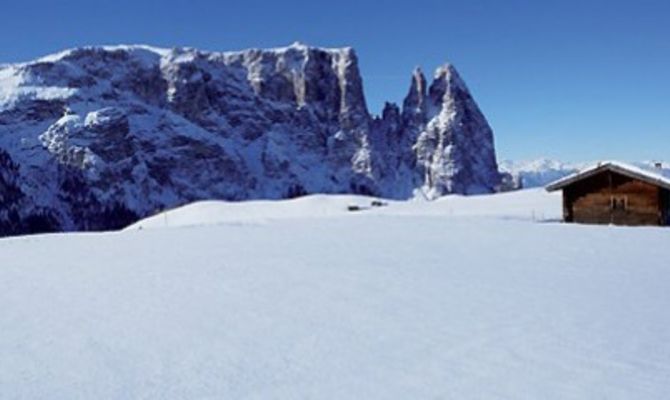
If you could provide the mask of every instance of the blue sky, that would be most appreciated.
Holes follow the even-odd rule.
[[[143,43],[167,47],[188,46],[214,50],[283,46],[298,40],[314,46],[353,46],[357,50],[371,112],[378,112],[385,100],[400,102],[408,90],[411,71],[418,64],[429,74],[447,60],[457,66],[494,129],[499,158],[525,159],[543,156],[571,161],[613,158],[627,160],[670,159],[670,1],[439,1],[417,0],[384,4],[377,1],[216,1],[212,0],[114,1],[32,1],[28,2],[4,1],[0,26],[0,62],[24,61],[65,48],[93,44]]]

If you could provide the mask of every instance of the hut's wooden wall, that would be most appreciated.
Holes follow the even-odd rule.
[[[605,171],[601,173],[577,182],[564,189],[564,212],[566,221],[573,222],[601,224],[640,225],[658,225],[665,222],[662,211],[664,206],[664,192],[656,186],[609,171]],[[612,207],[612,200],[625,203],[625,207]]]

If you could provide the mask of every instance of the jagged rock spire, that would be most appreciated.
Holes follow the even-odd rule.
[[[456,69],[450,63],[437,68],[427,96],[431,108],[426,116],[424,129],[419,133],[415,147],[418,164],[423,171],[423,192],[429,197],[435,197],[449,193],[484,193],[494,191],[500,183],[500,176],[497,169],[492,130]]]
[[[415,123],[422,119],[422,115],[425,114],[426,108],[425,110],[426,90],[427,90],[426,79],[420,67],[416,67],[413,72],[409,91],[403,102],[403,119],[409,123]]]

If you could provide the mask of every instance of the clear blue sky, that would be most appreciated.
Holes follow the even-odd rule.
[[[439,64],[449,60],[459,69],[494,129],[499,158],[524,159],[545,156],[571,161],[616,158],[625,160],[670,159],[670,0],[659,1],[493,1],[398,1],[386,4],[378,1],[256,1],[174,0],[152,1],[33,0],[3,2],[0,29],[0,62],[24,61],[65,48],[93,44],[143,43],[167,47],[188,46],[211,50],[225,50],[286,45],[298,40],[314,46],[354,46],[358,53],[370,110],[378,113],[384,100],[400,102],[408,90],[411,69],[420,64],[429,75]]]

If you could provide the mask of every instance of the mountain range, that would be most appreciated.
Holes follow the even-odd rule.
[[[288,198],[313,193],[357,193],[400,199],[420,196],[432,199],[449,193],[472,194],[494,192],[501,186],[491,129],[457,70],[450,63],[437,68],[430,83],[419,68],[409,76],[409,91],[401,106],[387,102],[380,116],[371,115],[366,104],[357,56],[352,48],[324,49],[297,43],[284,48],[230,52],[209,52],[188,48],[163,49],[146,46],[113,46],[74,48],[27,63],[0,65],[0,233],[8,234],[55,231],[116,229],[160,210],[203,199],[243,200]]]
[[[504,160],[499,163],[500,171],[505,179],[507,189],[516,189],[542,187],[554,181],[579,171],[597,163],[599,161],[587,162],[563,162],[556,160],[543,158],[527,161],[520,161]],[[643,169],[653,171],[664,176],[670,177],[670,168],[668,163],[659,161],[640,161],[629,163]],[[662,168],[657,168],[659,163]]]

